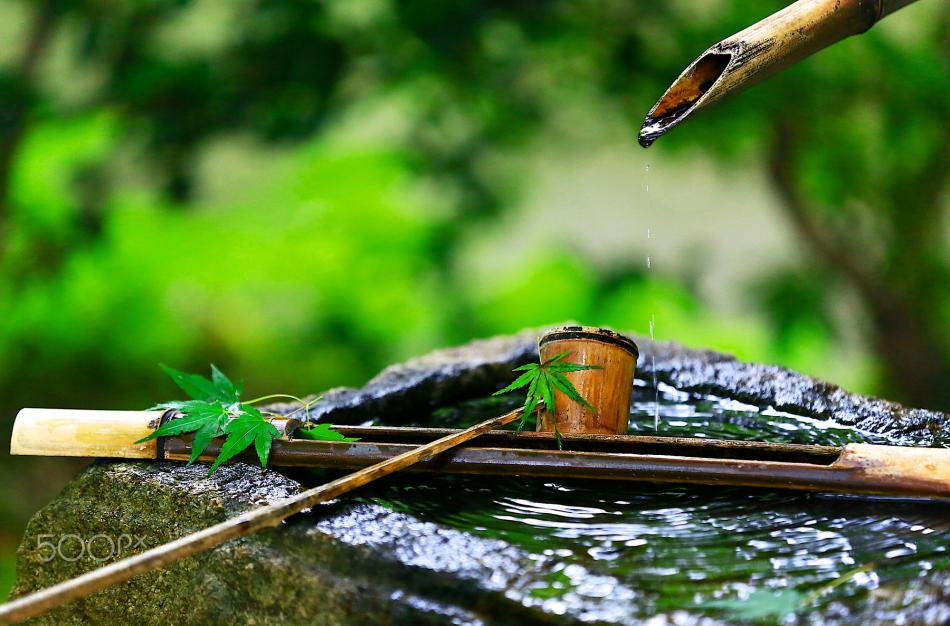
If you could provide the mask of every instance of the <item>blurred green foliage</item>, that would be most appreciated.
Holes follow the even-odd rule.
[[[801,259],[749,290],[764,317],[724,317],[705,306],[684,277],[643,272],[641,258],[607,271],[557,242],[490,276],[474,271],[459,258],[467,241],[515,205],[525,171],[515,156],[541,135],[576,136],[579,110],[623,111],[631,143],[644,113],[676,74],[706,46],[783,6],[782,0],[631,2],[303,0],[41,0],[0,5],[7,24],[0,55],[0,405],[6,433],[19,406],[140,407],[169,394],[156,362],[199,371],[211,360],[246,381],[251,395],[281,389],[301,394],[364,381],[388,363],[441,345],[570,319],[645,332],[652,315],[664,337],[817,372],[834,359],[840,324],[829,311],[841,292],[852,294],[862,329],[880,377],[872,390],[925,406],[948,408],[950,363],[946,175],[950,83],[947,79],[948,9],[946,3],[923,0],[863,35],[839,44],[679,128],[652,149],[683,155],[708,154],[727,167],[764,169],[802,245]],[[267,167],[214,171],[218,187],[235,189],[227,201],[204,202],[203,157],[227,141],[276,154]],[[12,529],[49,494],[20,478],[8,484],[0,517]]]

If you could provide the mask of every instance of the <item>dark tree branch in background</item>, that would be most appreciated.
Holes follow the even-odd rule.
[[[942,233],[936,226],[945,207],[941,201],[947,186],[947,165],[950,160],[950,131],[945,118],[938,128],[939,136],[935,143],[936,147],[924,162],[914,183],[914,187],[921,199],[922,219],[913,222],[914,229],[911,236],[914,246],[935,242],[938,247]],[[950,4],[945,4],[935,27],[937,40],[942,51],[950,50]],[[907,225],[908,221],[904,220],[902,215],[902,219],[897,220],[898,225]],[[902,201],[902,197],[897,197],[893,200],[898,207]],[[950,64],[946,64],[945,68],[950,68]]]
[[[798,232],[829,269],[841,278],[855,290],[863,307],[869,315],[871,326],[871,340],[876,350],[883,358],[883,365],[890,383],[904,394],[906,400],[917,406],[946,407],[948,402],[946,380],[950,371],[939,328],[930,323],[926,315],[929,303],[920,300],[921,292],[905,288],[901,281],[904,275],[873,267],[857,250],[847,234],[836,232],[820,219],[815,208],[804,195],[796,182],[795,169],[800,150],[793,125],[785,118],[776,122],[768,152],[768,166],[770,178],[781,200],[780,205]],[[907,241],[892,241],[886,253],[890,257],[894,248],[907,246]],[[924,194],[923,202],[938,202],[939,191]],[[923,215],[930,215],[932,207],[928,206]],[[914,262],[926,263],[925,258]],[[922,172],[926,176],[933,172]]]
[[[906,276],[913,271],[923,282],[922,287],[930,286],[941,271],[933,265],[939,265],[942,232],[939,227],[942,212],[946,209],[942,197],[947,184],[946,174],[947,164],[950,160],[950,131],[944,126],[933,150],[915,171],[911,184],[896,186],[890,198],[895,245],[890,260],[891,271],[900,276]],[[934,256],[921,254],[925,250],[930,251]],[[913,205],[914,211],[906,210],[909,205]]]
[[[797,185],[794,173],[795,161],[798,155],[798,146],[795,140],[795,127],[789,120],[779,119],[774,129],[767,160],[770,178],[781,200],[780,205],[797,230],[814,250],[858,290],[865,299],[887,298],[873,276],[873,269],[860,262],[851,249],[851,243],[844,241],[832,231],[830,225],[821,223]]]
[[[26,132],[28,114],[33,95],[36,69],[47,48],[59,15],[56,0],[45,0],[36,7],[30,29],[27,35],[22,54],[13,74],[13,102],[7,103],[6,119],[0,129],[0,196],[0,252],[2,252],[5,235],[5,226],[8,219],[10,201],[9,194],[11,173],[14,157]]]

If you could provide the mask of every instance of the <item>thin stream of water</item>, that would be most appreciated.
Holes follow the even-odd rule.
[[[653,374],[654,404],[654,431],[659,432],[659,390],[656,372],[655,355],[651,353],[651,370]],[[651,314],[651,317],[649,327],[649,334],[651,341],[655,341],[654,327],[655,329],[655,314]]]
[[[651,356],[652,364],[654,390],[655,390],[656,411],[654,415],[654,431],[659,432],[659,392],[657,386],[655,362],[655,356]],[[648,227],[646,233],[648,244],[648,253],[646,257],[646,267],[648,272],[652,271],[652,263],[651,256],[649,252],[653,233],[652,228]],[[649,336],[651,341],[655,340],[655,312],[651,314],[649,325]],[[650,189],[649,180],[650,164],[645,164],[644,189],[645,193],[649,194]]]

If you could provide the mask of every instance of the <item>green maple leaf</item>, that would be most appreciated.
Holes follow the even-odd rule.
[[[212,381],[216,390],[221,398],[231,398],[235,401],[239,400],[240,396],[243,391],[241,383],[235,384],[226,376],[213,364],[210,365],[212,373]]]
[[[193,463],[207,448],[214,437],[224,434],[224,428],[233,413],[219,401],[209,402],[198,400],[192,400],[183,402],[168,402],[153,408],[173,409],[180,412],[181,416],[171,420],[157,429],[148,436],[135,443],[141,443],[158,437],[179,435],[190,432],[195,432],[189,464]]]
[[[257,409],[253,407],[253,403],[282,397],[304,403],[299,398],[280,393],[258,398],[242,404],[240,398],[242,387],[234,383],[212,363],[210,379],[199,375],[182,372],[163,365],[160,366],[191,399],[184,401],[169,401],[152,406],[149,410],[175,411],[179,414],[146,437],[135,443],[141,443],[160,437],[175,436],[187,433],[194,433],[192,448],[189,464],[194,463],[216,437],[227,436],[216,459],[210,468],[209,475],[220,465],[253,444],[263,467],[266,465],[273,439],[280,437],[280,431]],[[309,429],[309,438],[336,441],[356,441],[334,431],[324,424]],[[306,403],[303,407],[308,409],[311,403]],[[308,431],[300,431],[307,437]]]
[[[238,402],[242,390],[240,386],[232,383],[217,367],[211,364],[212,378],[208,379],[200,375],[185,373],[163,365],[159,365],[190,398],[207,402],[220,401],[226,404]]]
[[[210,419],[200,428],[196,431],[193,439],[191,455],[188,462],[189,465],[195,462],[198,458],[208,447],[213,439],[224,434],[229,418],[229,414],[219,415],[216,419]]]
[[[164,436],[173,436],[196,431],[200,429],[210,422],[217,421],[222,418],[227,418],[229,414],[228,408],[219,402],[209,402],[198,400],[160,404],[155,407],[174,409],[181,412],[181,416],[171,420],[157,429],[146,437],[135,442],[140,443]]]
[[[522,430],[527,420],[534,412],[541,399],[541,395],[538,392],[538,386],[542,377],[539,369],[528,385],[525,402],[523,408],[522,416],[517,426],[518,433]]]
[[[552,386],[561,391],[572,400],[581,404],[592,411],[596,409],[586,399],[581,396],[574,386],[560,371],[552,370],[547,373],[547,377]],[[592,366],[584,366],[584,369],[592,369]],[[569,370],[573,372],[578,370]]]
[[[219,465],[238,454],[253,444],[262,466],[266,467],[266,463],[273,440],[280,436],[280,431],[262,416],[259,410],[247,405],[241,405],[242,413],[229,422],[225,428],[227,436],[218,456],[209,470],[209,475],[215,471]]]
[[[599,366],[571,363],[563,360],[569,353],[563,352],[539,364],[532,363],[520,366],[512,370],[524,372],[509,385],[493,394],[498,395],[522,388],[527,387],[523,413],[517,427],[518,431],[522,430],[527,420],[534,412],[539,403],[543,400],[548,411],[555,413],[555,393],[558,389],[572,400],[580,403],[591,410],[595,410],[593,406],[582,397],[564,373],[603,368]],[[562,449],[562,438],[556,424],[554,430],[558,448]]]
[[[359,438],[347,437],[340,433],[332,429],[326,424],[318,424],[310,428],[302,429],[298,429],[295,433],[303,438],[312,440],[335,441],[350,442],[359,441]]]

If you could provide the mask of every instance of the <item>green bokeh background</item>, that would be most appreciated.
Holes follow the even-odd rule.
[[[630,233],[630,254],[605,264],[555,238],[491,252],[498,259],[481,264],[486,235],[504,227],[530,189],[529,164],[567,148],[581,152],[604,141],[633,142],[642,116],[680,69],[706,46],[783,6],[781,1],[565,2],[482,2],[141,0],[4,2],[0,9],[0,429],[4,439],[20,406],[139,408],[176,394],[155,365],[202,371],[213,361],[255,395],[280,391],[301,394],[362,383],[389,363],[444,345],[569,320],[647,333],[653,318],[659,337],[793,367],[860,391],[947,410],[950,367],[946,173],[949,106],[947,5],[925,0],[681,127],[651,149],[667,164],[713,161],[720,172],[760,174],[776,195],[782,223],[799,240],[794,259],[777,268],[766,263],[757,281],[736,287],[742,313],[719,309],[697,290],[692,276],[643,264],[649,246],[641,233]],[[0,594],[12,583],[12,554],[26,521],[78,468],[72,461],[5,458],[0,463]],[[858,359],[841,359],[848,334],[858,337]],[[647,195],[629,205],[649,222]],[[755,232],[721,233],[717,246]],[[716,231],[716,207],[709,207],[709,230]]]

